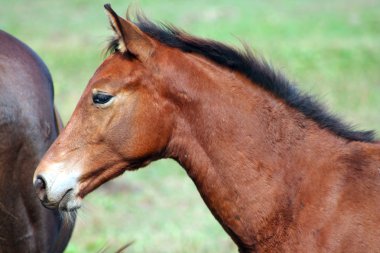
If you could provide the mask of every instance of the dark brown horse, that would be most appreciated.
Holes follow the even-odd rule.
[[[217,42],[199,39],[172,27],[160,27],[140,16],[135,23],[118,16],[107,4],[106,9],[116,36],[110,46],[111,54],[95,72],[83,94],[66,128],[46,154],[35,173],[35,185],[41,201],[48,207],[70,211],[79,208],[83,197],[100,185],[126,171],[139,168],[161,158],[172,158],[180,163],[194,182],[208,207],[242,252],[380,252],[380,145],[374,141],[374,132],[355,131],[327,112],[312,98],[301,93],[284,78],[248,51],[241,52]]]
[[[71,234],[72,224],[65,227],[58,212],[43,208],[34,191],[33,186],[30,182],[33,177],[34,170],[45,152],[57,136],[61,125],[59,117],[54,108],[52,79],[47,68],[40,58],[26,45],[5,32],[0,31],[0,252],[62,252],[66,246]]]

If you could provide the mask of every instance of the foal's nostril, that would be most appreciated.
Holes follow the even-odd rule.
[[[40,200],[44,200],[46,197],[46,182],[42,176],[38,175],[34,183],[34,185],[37,195],[38,196]]]
[[[46,183],[43,177],[39,175],[38,175],[35,181],[34,185],[37,191],[38,190],[45,190],[46,188]]]

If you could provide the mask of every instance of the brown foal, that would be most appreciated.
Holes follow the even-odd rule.
[[[214,41],[199,39],[172,27],[159,27],[140,15],[135,23],[120,17],[106,4],[106,9],[116,36],[110,45],[111,55],[103,62],[89,82],[66,128],[46,154],[35,173],[35,183],[39,197],[46,206],[69,211],[79,208],[82,198],[100,185],[126,171],[142,167],[159,158],[172,158],[179,162],[193,180],[209,209],[238,246],[241,252],[359,252],[380,251],[380,145],[374,141],[373,132],[357,132],[327,113],[314,99],[301,93],[284,78],[248,51],[241,52]]]

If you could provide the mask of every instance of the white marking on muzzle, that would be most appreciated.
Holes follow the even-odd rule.
[[[60,162],[61,163],[54,163],[47,165],[48,168],[42,173],[40,174],[46,182],[46,192],[49,202],[55,202],[53,203],[59,202],[62,198],[68,191],[73,190],[71,194],[75,196],[78,190],[78,179],[80,175],[81,167],[77,165],[74,167],[64,163]]]

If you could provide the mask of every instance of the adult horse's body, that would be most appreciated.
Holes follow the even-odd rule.
[[[57,136],[60,120],[54,109],[52,80],[48,69],[39,57],[26,45],[5,32],[0,31],[0,252],[62,252],[66,245],[71,234],[72,225],[64,226],[58,211],[48,210],[41,205],[34,192],[33,186],[30,182],[35,168],[43,155]]]
[[[311,98],[300,93],[282,77],[248,52],[242,53],[216,42],[198,39],[173,28],[161,28],[140,17],[135,24],[120,17],[107,5],[107,9],[116,37],[111,44],[112,53],[96,71],[83,94],[66,128],[44,157],[35,173],[35,186],[41,200],[46,206],[70,211],[79,208],[82,198],[104,182],[128,170],[139,168],[156,159],[167,157],[177,160],[192,178],[209,209],[238,246],[241,252],[341,252],[380,251],[380,145],[374,141],[373,132],[354,131],[337,119],[324,111],[322,107]]]

